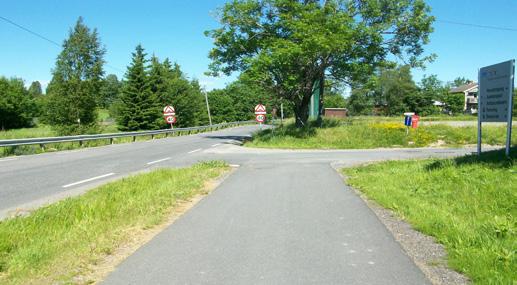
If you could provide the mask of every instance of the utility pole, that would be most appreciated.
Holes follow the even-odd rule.
[[[209,103],[207,93],[205,90],[204,95],[205,93],[205,98],[206,102],[207,110],[209,121],[209,125],[212,126],[211,113],[210,115]]]

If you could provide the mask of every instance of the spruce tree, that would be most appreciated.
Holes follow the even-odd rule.
[[[151,59],[151,63],[149,75],[150,86],[151,90],[155,97],[160,103],[167,104],[167,100],[168,100],[167,96],[168,90],[166,72],[163,65],[162,65],[157,57],[153,55]]]
[[[128,68],[124,78],[126,79],[120,99],[120,105],[117,116],[119,128],[126,131],[151,129],[155,128],[155,122],[161,114],[157,111],[156,104],[156,100],[151,90],[146,55],[142,46],[138,45],[133,55],[131,64]]]
[[[161,113],[164,107],[173,104],[169,94],[169,84],[167,75],[167,71],[157,57],[153,55],[151,59],[151,63],[149,75],[150,87],[153,94],[155,100],[156,112]],[[156,128],[164,128],[168,126],[162,117],[156,119],[155,124]]]
[[[70,30],[69,37],[64,42],[62,51],[57,58],[56,65],[52,72],[53,76],[48,88],[49,96],[45,111],[46,121],[57,128],[63,133],[79,133],[96,126],[96,97],[100,90],[102,83],[103,69],[105,49],[102,47],[96,30],[90,30],[83,22],[82,18],[79,18],[74,28]]]
[[[167,101],[175,107],[178,120],[176,125],[180,127],[189,127],[202,125],[208,123],[208,118],[205,105],[205,100],[198,82],[195,80],[191,82],[187,79],[181,70],[180,66],[175,62],[173,66],[167,58],[162,65],[168,84]]]

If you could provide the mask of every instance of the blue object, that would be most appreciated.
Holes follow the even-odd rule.
[[[412,116],[405,116],[405,118],[404,125],[409,127],[410,126],[412,125]]]

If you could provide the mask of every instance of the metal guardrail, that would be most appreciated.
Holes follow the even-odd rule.
[[[45,144],[71,142],[79,142],[81,146],[84,141],[88,141],[105,139],[109,139],[112,144],[114,138],[132,137],[134,142],[137,136],[151,136],[151,140],[156,135],[160,135],[165,134],[166,138],[170,134],[180,134],[185,133],[190,134],[194,132],[207,131],[211,131],[223,128],[254,123],[257,123],[254,121],[239,121],[237,122],[232,122],[228,123],[216,124],[209,126],[202,126],[186,128],[165,129],[159,130],[144,131],[126,132],[105,134],[83,135],[70,136],[52,137],[36,138],[16,139],[0,140],[0,147],[31,145],[39,145],[43,148]]]

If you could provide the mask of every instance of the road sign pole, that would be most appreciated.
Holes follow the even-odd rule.
[[[281,124],[283,125],[284,114],[283,109],[283,103],[281,103]]]
[[[507,125],[507,131],[506,150],[506,156],[509,157],[510,155],[511,140],[512,130],[512,126],[513,120],[512,122],[513,100],[514,80],[515,64],[515,60],[513,60],[511,66],[510,74],[509,79],[510,81],[509,86],[511,87],[509,91],[510,92],[509,97],[508,115],[507,118],[508,118]]]
[[[482,128],[481,111],[482,113],[481,104],[481,78],[481,72],[479,68],[478,70],[478,111],[477,109],[478,117],[478,127],[477,152],[478,156],[480,156],[482,151],[481,147],[482,141]]]

